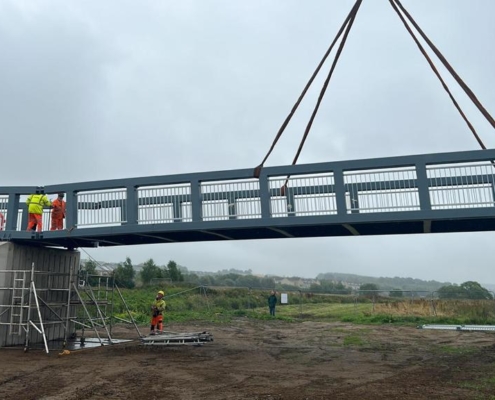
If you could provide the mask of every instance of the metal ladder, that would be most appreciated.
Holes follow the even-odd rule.
[[[26,334],[24,352],[28,351],[29,347],[30,335],[30,328],[32,327],[42,336],[46,352],[48,355],[49,351],[48,344],[43,322],[41,311],[35,284],[35,264],[33,261],[30,273],[30,278],[28,295],[27,310],[27,321],[25,329],[25,336]],[[38,322],[39,326],[32,320],[32,307],[37,311],[38,318]],[[34,299],[34,305],[32,304]]]
[[[25,302],[24,298],[26,293],[29,289],[26,285],[26,271],[14,271],[12,291],[11,306],[10,320],[9,327],[9,335],[21,335],[22,331],[22,327],[24,323],[23,319],[24,315]]]

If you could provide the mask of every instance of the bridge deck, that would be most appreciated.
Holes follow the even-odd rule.
[[[375,235],[443,232],[486,231],[495,230],[494,160],[495,150],[474,151],[410,156],[264,168],[259,179],[253,178],[253,170],[249,169],[65,184],[42,187],[0,187],[0,211],[6,218],[4,230],[0,232],[0,239],[51,246],[82,247],[175,242],[359,235]],[[45,192],[51,197],[59,192],[65,192],[67,203],[66,229],[62,231],[26,232],[27,220],[25,197],[34,192]],[[49,228],[50,210],[44,210],[43,227]]]

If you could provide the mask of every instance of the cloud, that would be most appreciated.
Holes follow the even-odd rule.
[[[349,0],[339,2],[290,0],[235,2],[226,0],[142,1],[87,1],[75,4],[57,0],[38,2],[14,0],[0,3],[0,122],[2,162],[9,172],[2,174],[1,186],[35,185],[254,167],[261,161],[280,127],[354,2]],[[473,149],[478,145],[387,2],[364,2],[298,163],[303,163]],[[129,254],[137,263],[152,256],[160,264],[172,259],[193,269],[239,268],[275,274],[314,276],[320,272],[332,271],[454,281],[491,279],[489,254],[483,249],[493,237],[492,233],[474,234],[402,236],[176,244],[87,250],[99,258],[117,262]],[[412,14],[490,111],[495,109],[495,91],[490,77],[495,66],[490,26],[495,5],[489,0],[453,3],[449,0],[404,2]],[[266,165],[290,165],[330,64],[326,65]],[[489,147],[495,146],[493,131],[437,62],[441,71]]]

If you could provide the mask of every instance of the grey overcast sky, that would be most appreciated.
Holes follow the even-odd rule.
[[[355,1],[297,0],[233,0],[130,1],[0,0],[0,143],[2,172],[0,186],[35,185],[254,167],[261,161],[281,124]],[[336,71],[299,162],[315,162],[477,149],[477,144],[389,4],[388,0],[364,0]],[[304,239],[151,245],[87,250],[93,257],[103,261],[123,261],[127,255],[137,264],[151,257],[160,265],[172,259],[192,270],[251,269],[256,273],[314,277],[321,272],[344,272],[376,276],[398,276],[460,283],[469,280],[493,284],[493,233],[430,235]],[[491,113],[495,112],[494,0],[401,0]],[[290,165],[322,82],[320,77],[266,165]],[[440,69],[489,148],[495,147],[495,133],[444,71]]]

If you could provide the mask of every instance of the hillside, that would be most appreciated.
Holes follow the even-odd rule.
[[[374,277],[343,273],[337,273],[333,272],[331,273],[320,273],[317,277],[318,280],[329,280],[338,282],[340,281],[349,284],[359,285],[367,283],[372,283],[377,285],[381,289],[388,290],[395,289],[399,289],[411,291],[434,291],[443,286],[450,285],[450,282],[426,281],[420,279],[395,277],[392,278],[388,277]]]
[[[406,291],[413,291],[417,292],[426,291],[435,291],[444,286],[451,285],[451,282],[441,282],[433,280],[428,281],[414,278],[394,277],[376,277],[345,273],[334,272],[320,273],[314,279],[295,277],[289,277],[274,275],[253,274],[251,270],[225,269],[214,272],[200,271],[189,271],[188,268],[178,265],[179,268],[187,281],[205,285],[214,285],[266,287],[272,287],[276,284],[301,288],[308,289],[314,284],[318,284],[323,280],[331,281],[335,283],[341,282],[346,288],[358,289],[360,285],[369,283],[377,285],[381,289],[386,290],[400,289]],[[102,262],[96,261],[96,272],[105,275],[111,274],[119,264],[115,262]],[[495,292],[495,284],[487,284],[479,283],[484,287],[491,292]],[[143,263],[133,266],[136,273],[140,273],[144,265]],[[257,283],[252,281],[255,279],[261,281]],[[82,264],[88,261],[83,259]],[[226,278],[229,282],[223,282]]]

